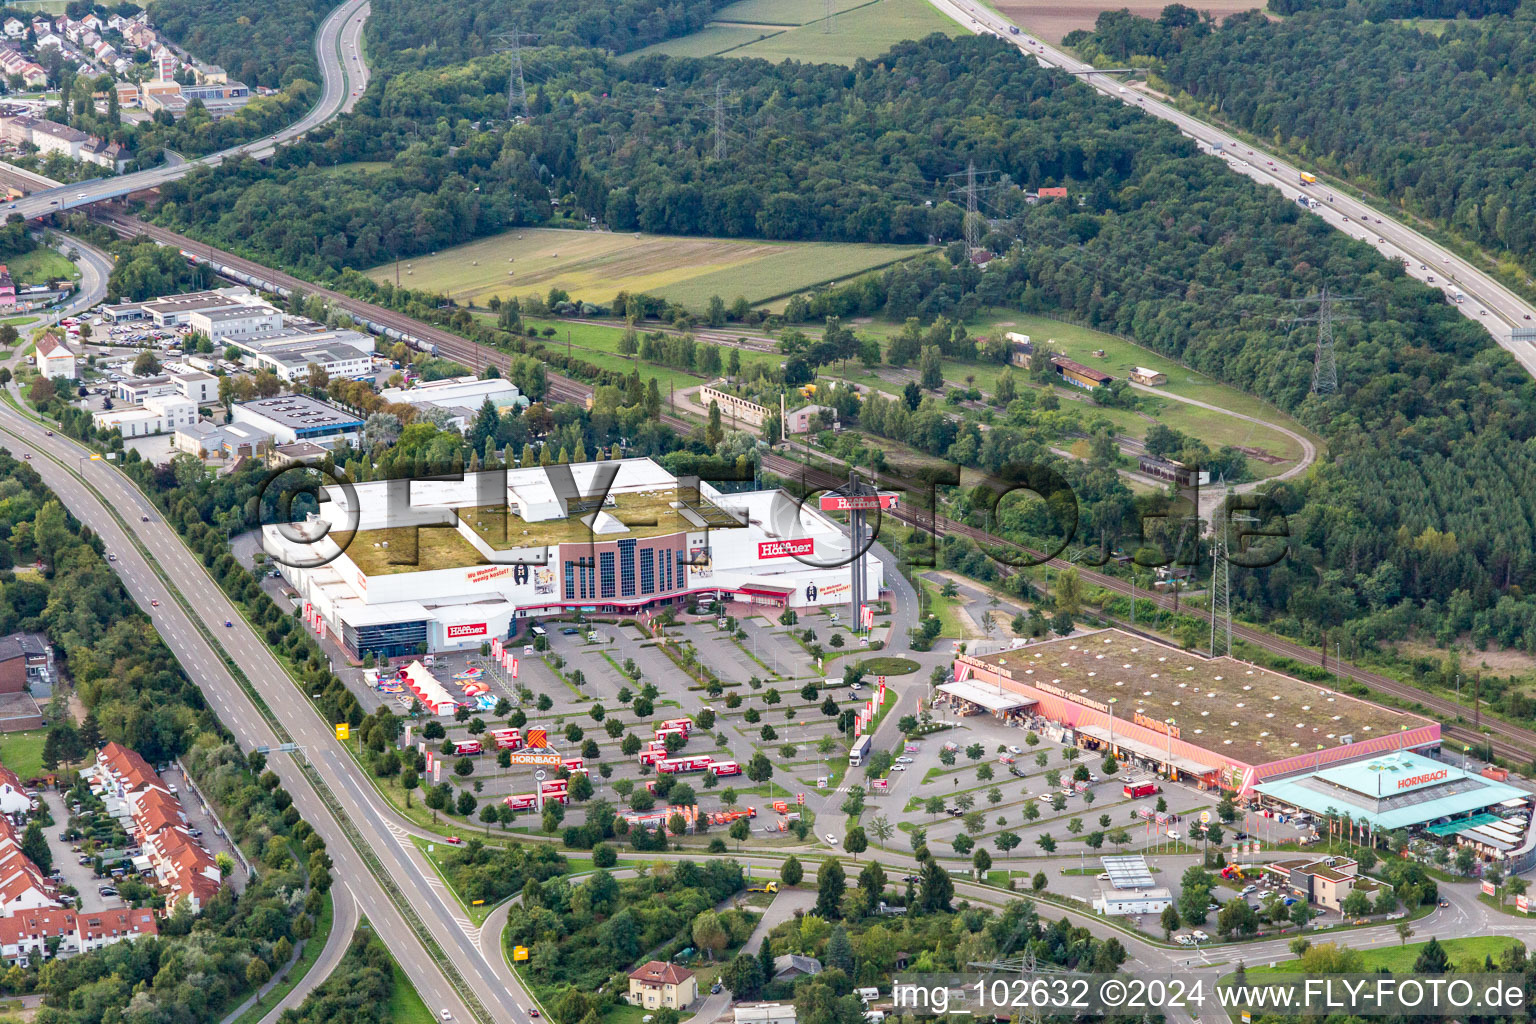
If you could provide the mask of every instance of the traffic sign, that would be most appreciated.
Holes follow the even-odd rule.
[[[547,774],[544,769],[541,768],[534,771],[534,779],[541,782],[545,779]]]
[[[334,724],[336,739],[344,741],[349,739],[350,735],[350,723],[343,722]]]
[[[514,948],[513,953],[513,957],[514,961],[525,961],[529,959],[529,951],[527,947],[519,945]]]
[[[1200,818],[1201,825],[1208,825],[1211,821],[1211,814],[1209,810],[1201,811]]]

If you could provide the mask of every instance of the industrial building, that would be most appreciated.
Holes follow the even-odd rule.
[[[362,419],[351,413],[304,395],[286,394],[256,400],[232,406],[233,423],[247,424],[269,435],[276,444],[289,444],[299,440],[333,444],[342,441],[352,442],[357,439],[363,425]]]
[[[1053,356],[1051,362],[1060,382],[1091,391],[1108,384],[1114,380],[1112,376],[1061,356]]]
[[[526,408],[530,402],[511,381],[499,377],[481,378],[464,376],[419,382],[408,388],[385,388],[379,394],[389,404],[405,404],[420,408],[439,408],[453,414],[452,426],[462,431],[475,419],[484,403],[489,400],[499,413],[515,407]]]
[[[944,693],[998,715],[1023,716],[1059,732],[1064,740],[1089,749],[1109,751],[1164,775],[1250,796],[1257,783],[1396,751],[1438,751],[1441,725],[1410,713],[1387,708],[1228,657],[1212,659],[1115,628],[981,656],[960,654],[954,664],[955,682],[939,687]]]
[[[461,480],[413,481],[408,492],[390,480],[326,488],[318,520],[292,527],[265,526],[264,543],[290,583],[348,649],[392,657],[417,652],[471,648],[519,630],[518,620],[579,610],[594,614],[637,614],[707,594],[781,608],[839,604],[851,600],[850,542],[836,523],[778,490],[725,494],[705,483],[687,486],[648,458],[464,474]],[[866,593],[879,594],[882,582],[881,562],[867,558]]]

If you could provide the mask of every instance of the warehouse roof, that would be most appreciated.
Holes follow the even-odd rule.
[[[1229,657],[1211,659],[1114,628],[977,657],[974,679],[987,685],[998,671],[1007,680],[1105,705],[1113,699],[1115,718],[1131,720],[1138,714],[1159,724],[1173,718],[1182,740],[1249,764],[1263,764],[1329,747],[1364,741],[1429,724],[1425,719],[1395,709],[1391,710]]]

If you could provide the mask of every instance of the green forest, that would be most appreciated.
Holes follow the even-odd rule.
[[[1492,14],[1512,14],[1522,0],[1366,0],[1360,6],[1370,21],[1415,18],[1454,19],[1461,15],[1476,19]],[[1301,11],[1325,9],[1341,10],[1348,6],[1348,0],[1268,0],[1267,9],[1281,15],[1291,15]]]
[[[160,935],[5,973],[4,986],[9,994],[41,993],[45,1000],[33,1019],[39,1024],[107,1024],[124,1020],[125,1007],[147,1020],[216,1020],[288,959],[295,944],[313,934],[330,881],[330,860],[325,848],[258,754],[247,758],[233,742],[158,635],[153,622],[133,604],[103,553],[102,541],[68,514],[33,467],[0,449],[0,634],[19,629],[45,631],[89,713],[77,726],[66,717],[50,725],[50,742],[58,749],[84,750],[109,739],[124,743],[155,763],[179,756],[258,871],[239,898],[226,887],[195,918],[182,906],[160,923]],[[16,577],[12,562],[42,563],[40,576]],[[164,904],[157,894],[133,898],[138,906]]]
[[[366,28],[370,64],[385,72],[452,65],[492,53],[509,45],[511,31],[522,33],[521,44],[556,47],[591,47],[616,53],[624,53],[701,29],[727,0],[680,0],[664,5],[635,0],[512,0],[508,3],[487,4],[464,0],[433,0],[429,16],[423,16],[419,0],[377,0]]]
[[[1301,13],[1277,22],[1255,12],[1229,17],[1218,30],[1180,18],[1142,19],[1123,11],[1101,14],[1095,33],[1074,33],[1067,41],[1090,59],[1101,55],[1118,63],[1148,56],[1161,77],[1256,136],[1269,138],[1322,169],[1354,182],[1491,250],[1508,252],[1531,273],[1536,265],[1536,119],[1536,3],[1527,2],[1513,15],[1454,21],[1438,36],[1400,25],[1366,20],[1356,8]]]
[[[1280,567],[1243,574],[1236,587],[1250,614],[1306,637],[1325,627],[1366,648],[1420,627],[1441,639],[1463,633],[1536,651],[1536,609],[1525,595],[1536,581],[1536,550],[1527,524],[1536,516],[1536,386],[1482,331],[1392,263],[1199,153],[1176,130],[1017,57],[997,40],[928,38],[851,68],[730,63],[740,115],[761,127],[743,153],[716,165],[709,123],[694,102],[712,97],[722,61],[655,58],[622,65],[588,52],[544,52],[543,110],[531,123],[475,132],[470,123],[494,108],[507,64],[493,57],[444,73],[397,76],[355,115],[288,152],[282,168],[232,164],[165,187],[158,222],[321,277],[381,259],[396,246],[409,253],[550,216],[548,197],[610,223],[706,233],[897,240],[959,237],[963,216],[948,194],[969,161],[996,175],[986,203],[985,245],[1005,255],[981,272],[956,247],[809,297],[801,306],[811,317],[867,315],[963,320],[985,306],[1061,314],[1126,337],[1278,405],[1330,440],[1330,456],[1312,475],[1274,487],[1295,538]],[[1338,329],[1342,395],[1327,401],[1308,395],[1314,337],[1277,323],[1326,283],[1335,292],[1366,297],[1358,321]],[[1122,485],[1104,483],[1098,524],[1125,522],[1130,508]],[[328,176],[330,162],[399,154],[386,171]],[[1030,205],[1015,184],[1067,186],[1074,201]],[[966,438],[937,436],[927,448],[967,463],[981,454],[945,448]],[[392,302],[390,290],[342,273],[341,285]],[[482,339],[511,344],[513,336],[475,325]]]
[[[175,42],[206,63],[219,64],[233,77],[252,87],[283,88],[299,77],[311,82],[320,81],[313,40],[319,24],[339,0],[265,0],[257,5],[244,0],[153,0],[153,23]]]

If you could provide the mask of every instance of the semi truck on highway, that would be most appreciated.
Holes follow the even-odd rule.
[[[1317,181],[1315,176],[1307,172],[1300,172],[1300,181],[1302,185],[1315,185]]]
[[[854,744],[850,751],[849,758],[849,767],[859,767],[870,754],[873,739],[867,734],[860,737]]]

